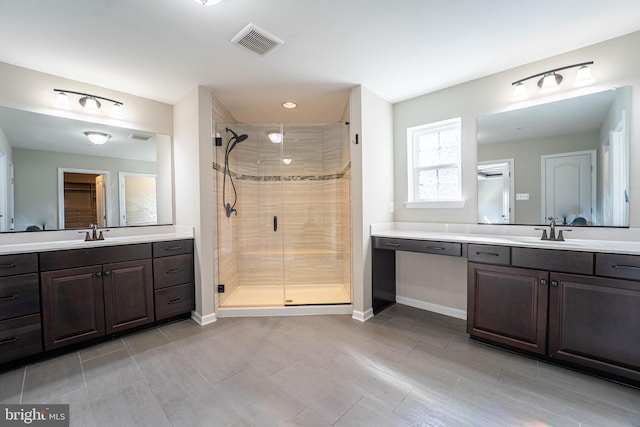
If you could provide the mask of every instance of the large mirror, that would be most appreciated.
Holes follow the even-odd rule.
[[[165,135],[0,107],[0,231],[28,231],[85,228],[92,224],[106,227],[172,224],[172,179],[171,138]],[[111,136],[102,144],[92,143],[84,133],[97,132]]]
[[[630,87],[623,87],[601,92],[485,116],[477,118],[478,166],[478,222],[493,224],[546,224],[551,216],[560,224],[576,226],[607,226],[627,227],[629,223],[629,133]]]

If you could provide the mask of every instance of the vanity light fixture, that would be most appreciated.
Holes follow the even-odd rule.
[[[111,138],[111,135],[104,133],[100,132],[88,131],[89,132],[84,132],[84,133],[90,141],[91,142],[96,145],[101,145],[107,142],[107,140]]]
[[[293,102],[284,102],[283,104],[282,102],[282,107],[286,109],[293,109],[297,107],[297,104]]]
[[[573,68],[578,68],[575,81],[573,86],[582,86],[590,84],[595,81],[591,73],[590,67],[594,62],[590,61],[561,67],[535,74],[519,80],[512,83],[514,90],[512,98],[513,101],[520,101],[528,98],[528,94],[524,84],[527,80],[538,78],[537,85],[540,89],[540,93],[547,93],[558,89],[564,79],[562,74],[558,72]]]
[[[84,112],[91,114],[100,114],[102,105],[101,101],[105,101],[112,104],[110,115],[114,118],[121,119],[123,118],[122,102],[107,98],[95,95],[80,92],[58,89],[54,89],[56,96],[55,107],[70,110],[72,109],[68,94],[78,95],[80,97],[78,101],[82,107]]]
[[[219,3],[223,0],[194,0],[198,3],[203,5],[204,6],[211,6]]]

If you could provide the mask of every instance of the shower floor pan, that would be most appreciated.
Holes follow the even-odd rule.
[[[341,284],[324,284],[320,285],[286,285],[286,301],[284,300],[285,296],[285,288],[281,285],[239,286],[233,292],[221,299],[220,307],[224,308],[239,307],[261,307],[276,306],[289,305],[308,305],[331,304],[347,304],[351,302],[349,293],[345,290],[345,286]]]

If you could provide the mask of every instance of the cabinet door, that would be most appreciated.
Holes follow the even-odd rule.
[[[640,382],[640,282],[615,279],[607,279],[595,276],[584,276],[553,273],[551,277],[549,323],[549,356]]]
[[[468,263],[468,307],[467,330],[470,335],[490,341],[544,355],[546,349],[546,337],[548,294],[548,273],[543,271],[483,264]]]
[[[106,327],[106,333],[109,334],[154,322],[152,266],[151,260],[143,260],[108,264],[103,265],[104,293],[104,304]]]
[[[103,285],[101,274],[103,269],[99,266],[94,266],[45,272],[41,273],[43,333],[45,350],[50,350],[101,336],[105,334],[104,320]]]

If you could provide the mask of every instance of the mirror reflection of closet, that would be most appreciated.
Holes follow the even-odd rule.
[[[104,228],[107,224],[106,195],[107,173],[103,171],[87,171],[75,170],[71,171],[61,170],[62,182],[61,207],[62,213],[60,217],[60,228],[88,228],[92,223]]]

